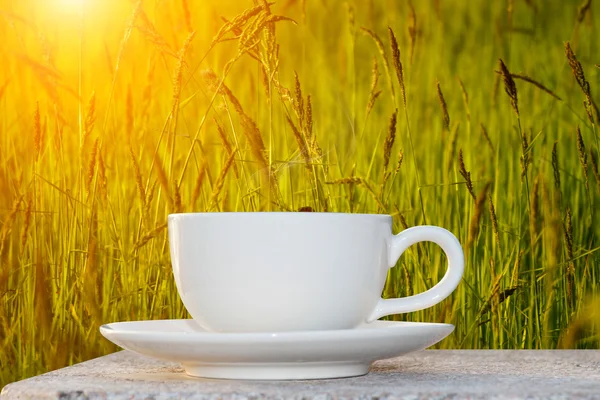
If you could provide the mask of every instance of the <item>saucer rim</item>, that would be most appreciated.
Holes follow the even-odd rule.
[[[292,331],[238,332],[196,331],[192,332],[183,330],[173,331],[123,330],[115,329],[118,325],[123,326],[135,323],[153,323],[157,324],[163,322],[174,324],[194,320],[190,319],[165,319],[151,320],[121,321],[104,324],[98,328],[103,336],[114,334],[122,338],[132,336],[139,340],[145,338],[152,339],[159,335],[175,336],[179,335],[187,338],[200,337],[204,340],[225,341],[235,340],[268,341],[276,340],[283,341],[298,341],[299,338],[312,339],[316,338],[323,339],[339,337],[341,335],[366,334],[374,335],[387,333],[391,330],[404,331],[425,327],[449,330],[448,335],[454,331],[456,326],[450,323],[403,321],[384,321],[378,320],[371,323],[366,323],[353,328],[343,329],[314,330]],[[356,329],[363,326],[376,325],[369,329]]]

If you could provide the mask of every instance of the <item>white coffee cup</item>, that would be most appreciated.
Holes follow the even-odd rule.
[[[443,228],[432,226],[418,226],[407,229],[396,235],[391,234],[392,217],[388,215],[298,212],[257,212],[253,213],[190,213],[169,215],[168,226],[173,273],[180,297],[192,317],[205,329],[218,332],[252,332],[348,329],[373,321],[383,316],[421,310],[435,305],[450,295],[460,282],[464,267],[463,251],[455,236]],[[394,299],[381,299],[381,295],[388,271],[410,245],[428,240],[439,245],[447,255],[448,269],[442,280],[431,289],[413,296]]]

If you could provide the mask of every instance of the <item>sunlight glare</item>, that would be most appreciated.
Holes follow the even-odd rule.
[[[86,0],[57,0],[61,7],[63,7],[66,9],[72,9],[77,10],[81,9],[86,2]]]

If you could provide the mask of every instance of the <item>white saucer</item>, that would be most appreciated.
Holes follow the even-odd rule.
[[[195,321],[191,320],[156,320],[133,322],[121,322],[104,325],[99,329],[104,337],[123,348],[148,356],[181,363],[188,375],[207,378],[277,380],[338,378],[368,374],[371,363],[377,360],[395,357],[427,348],[449,335],[455,329],[451,324],[377,321],[354,329],[342,330],[266,333],[215,333],[204,330]]]

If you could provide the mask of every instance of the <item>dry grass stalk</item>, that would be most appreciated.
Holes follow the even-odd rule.
[[[398,153],[396,168],[395,167],[394,174],[397,175],[402,165],[404,154],[402,148]]]
[[[214,210],[218,203],[218,198],[223,188],[227,174],[234,162],[235,156],[235,152],[233,152],[226,160],[218,177],[213,188],[212,194],[210,199],[209,204],[208,210]]]
[[[90,225],[90,239],[88,244],[85,264],[83,276],[86,276],[83,280],[83,299],[84,307],[93,320],[98,321],[102,320],[102,314],[100,306],[103,297],[102,282],[98,269],[98,217],[96,208],[94,207],[91,212]]]
[[[400,87],[403,103],[405,110],[407,104],[406,99],[406,95],[404,79],[404,75],[399,46],[392,28],[388,25],[388,30],[391,44],[392,58],[393,64],[396,74],[398,82]]]
[[[556,141],[555,141],[553,146],[552,155],[552,164],[554,180],[554,184],[556,189],[560,194],[561,191],[561,187],[560,170],[557,150],[557,146],[558,142]]]
[[[214,122],[217,128],[217,131],[222,144],[228,155],[230,155],[233,151],[232,147],[222,126],[216,119],[217,118],[213,118],[213,122]]]
[[[142,215],[144,216],[146,224],[146,226],[150,226],[150,212],[152,203],[156,189],[157,185],[157,181],[154,181],[147,191],[146,192],[146,199],[145,204]]]
[[[35,282],[34,305],[34,311],[36,323],[36,330],[39,330],[38,334],[41,340],[48,340],[51,333],[51,329],[53,317],[52,306],[52,299],[48,285],[48,276],[46,264],[47,264],[46,258],[41,255],[42,250],[38,248],[35,254]]]
[[[203,76],[209,87],[224,96],[228,98],[233,105],[239,117],[242,129],[250,145],[251,152],[258,162],[259,170],[264,177],[265,181],[269,182],[269,189],[273,197],[279,206],[284,206],[280,197],[277,179],[273,168],[269,163],[266,150],[264,144],[261,133],[257,125],[252,118],[245,113],[240,102],[226,85],[220,80],[216,76],[212,70],[204,71]]]
[[[182,5],[185,23],[187,28],[189,32],[193,32],[194,30],[192,24],[191,15],[189,7],[188,0],[182,0]]]
[[[150,65],[147,73],[146,82],[142,93],[142,97],[141,116],[145,118],[149,117],[149,113],[150,109],[153,99],[153,89],[155,85],[154,82],[155,65],[156,65],[155,61],[153,60]]]
[[[591,7],[591,0],[584,0],[584,2],[578,7],[577,12],[577,22],[579,23],[583,22],[584,19],[587,13],[590,11]]]
[[[496,213],[491,194],[488,194],[488,208],[492,225],[494,236],[498,250],[500,250],[500,244],[499,231],[497,218]]]
[[[235,57],[226,64],[224,68],[225,75],[233,63],[243,55],[246,54],[260,62],[260,57],[257,52],[257,48],[260,41],[260,34],[265,28],[268,22],[267,19],[269,15],[265,12],[261,12],[257,17],[246,25],[242,30],[240,35],[233,39],[238,39],[238,51]]]
[[[383,168],[384,174],[386,173],[389,165],[390,157],[393,145],[395,140],[396,134],[397,112],[397,108],[390,118],[388,129],[388,134],[384,143],[384,164]]]
[[[172,105],[171,116],[174,116],[177,112],[179,107],[181,94],[183,74],[183,70],[185,63],[185,57],[188,50],[197,32],[191,32],[185,40],[183,45],[179,51],[177,55],[177,64],[173,80],[173,101]]]
[[[313,124],[312,105],[311,96],[307,95],[305,119],[305,128],[306,136],[309,141],[309,142],[313,142]]]
[[[409,227],[409,225],[408,225],[404,215],[403,214],[399,214],[399,218],[403,229],[408,229]]]
[[[457,78],[460,86],[463,98],[463,103],[464,103],[467,120],[470,121],[471,117],[470,113],[469,100],[468,94],[464,86],[464,84],[460,78]],[[440,92],[441,94],[441,89]],[[449,122],[449,117],[448,120]]]
[[[575,282],[574,284],[575,266],[573,260],[574,256],[574,252],[572,218],[571,210],[567,207],[565,221],[563,226],[564,230],[565,250],[566,248],[567,258],[566,280],[567,288],[567,297],[572,307],[575,302]]]
[[[377,204],[380,209],[387,210],[386,206],[382,202],[378,195],[373,189],[367,180],[361,177],[353,176],[339,179],[332,181],[326,181],[325,184],[330,185],[350,185],[359,184],[365,187]]]
[[[539,197],[540,175],[537,175],[533,182],[533,186],[531,196],[530,217],[529,217],[531,237],[531,242],[532,249],[534,245],[534,241],[537,237],[539,233],[539,222],[540,210]]]
[[[544,92],[556,99],[562,101],[562,100],[559,96],[542,84],[534,79],[523,74],[511,73],[511,76],[514,78],[519,79],[532,84]]]
[[[167,228],[168,224],[164,223],[157,226],[141,238],[134,244],[132,253],[144,246],[152,239],[158,236],[163,230]]]
[[[89,197],[91,185],[95,174],[97,160],[97,156],[99,148],[99,137],[95,141],[91,151],[90,156],[86,177],[85,185]]]
[[[207,166],[206,160],[203,159],[200,167],[194,188],[192,194],[190,203],[193,208],[196,204],[201,192],[203,183],[207,172],[206,170]]]
[[[565,42],[565,53],[573,74],[584,95],[585,95],[584,106],[591,123],[594,124],[594,119],[592,116],[592,110],[595,112],[596,121],[600,121],[600,111],[593,100],[591,93],[589,82],[586,80],[582,65],[578,60],[571,47],[569,42]]]
[[[134,177],[138,191],[139,196],[143,206],[145,205],[146,197],[145,189],[143,183],[140,167],[136,158],[132,147],[130,146],[129,151],[130,149],[130,154],[134,175]]]
[[[203,76],[210,90],[215,91],[224,96],[226,96],[233,105],[240,119],[240,123],[244,133],[250,144],[251,151],[257,160],[261,170],[266,171],[269,175],[270,169],[262,136],[258,127],[254,121],[245,112],[240,102],[227,86],[220,80],[217,77],[213,71],[209,70],[203,72]],[[272,181],[275,176],[271,176]]]
[[[445,130],[449,132],[450,128],[450,119],[449,114],[447,109],[447,105],[439,82],[438,80],[436,83],[436,88],[438,97],[442,111],[443,115],[443,122]]]
[[[480,230],[480,225],[481,217],[483,213],[484,209],[484,204],[486,200],[488,190],[490,186],[490,183],[487,183],[476,199],[475,206],[475,210],[471,218],[469,228],[469,232],[467,244],[467,248],[470,248],[471,246],[476,240]]]
[[[99,191],[101,200],[103,205],[106,205],[108,198],[108,191],[106,171],[106,167],[103,155],[102,156],[102,151],[98,151],[98,176],[97,180],[99,185]]]
[[[517,89],[514,81],[511,74],[502,59],[499,59],[499,66],[500,74],[503,80],[504,84],[505,91],[509,97],[511,102],[511,105],[518,118],[520,116],[519,112],[518,103]]]
[[[480,129],[489,146],[492,151],[493,154],[494,150],[495,152],[493,144],[491,140],[487,130],[483,124],[484,123],[480,123]]]
[[[173,57],[173,58],[177,58],[177,54],[173,50],[166,40],[163,37],[156,29],[154,25],[144,11],[140,9],[138,16],[142,24],[135,25],[135,28],[139,30],[146,38],[150,42],[154,44],[161,53],[167,54]]]
[[[493,288],[492,293],[486,302],[480,313],[484,314],[491,310],[493,313],[497,313],[498,306],[508,299],[512,295],[519,289],[522,287],[520,286],[514,286],[500,291],[500,279],[503,277],[500,275],[496,278],[494,286],[492,285]]]
[[[182,202],[182,198],[180,190],[180,184],[179,186],[175,178],[173,181],[173,209],[175,213],[179,213],[183,212],[184,208],[184,206]]]
[[[464,162],[462,149],[460,149],[459,152],[459,172],[466,182],[466,186],[467,188],[469,193],[474,200],[477,200],[476,196],[474,192],[473,184],[471,178],[471,174],[468,170],[467,172]]]
[[[409,54],[409,61],[412,66],[414,51],[416,43],[417,25],[416,13],[413,5],[411,0],[408,4],[409,8],[408,27],[408,33],[410,41]]]
[[[355,176],[351,176],[353,177],[349,177],[338,179],[333,181],[329,181],[325,182],[326,184],[335,185],[356,184],[360,184],[363,182],[363,178]]]
[[[600,176],[598,159],[598,155],[596,151],[595,152],[593,148],[590,148],[590,157],[592,168],[591,168],[597,184],[599,195],[600,193]]]
[[[228,156],[232,154],[233,152],[233,148],[231,144],[228,139],[227,135],[224,129],[220,123],[219,123],[214,117],[213,120],[217,128],[218,133],[222,144],[227,153]],[[239,179],[239,171],[237,167],[237,164],[234,163],[233,168],[234,168],[234,172],[236,176],[236,179]]]
[[[96,96],[94,91],[91,95],[88,103],[83,129],[83,137],[81,145],[83,150],[93,130],[95,124],[96,118]]]
[[[589,194],[588,166],[587,159],[587,154],[581,132],[578,125],[576,129],[577,141],[577,147],[579,155],[579,160],[582,167],[584,178],[585,186]]]
[[[301,87],[298,75],[296,71],[294,71],[295,82],[294,91],[294,102],[292,103],[296,112],[298,119],[301,123],[301,129],[304,127],[302,126],[304,119],[304,104]]]
[[[212,47],[223,39],[226,34],[233,31],[238,30],[238,36],[240,33],[240,29],[252,18],[258,14],[265,9],[265,6],[261,4],[245,10],[245,11],[235,17],[232,21],[228,21],[222,26],[213,39],[210,47]]]
[[[21,255],[25,250],[25,246],[27,241],[28,233],[31,223],[33,203],[33,199],[29,198],[26,202],[26,206],[25,210],[23,226],[21,234]]]
[[[118,71],[119,69],[125,47],[130,37],[136,21],[142,9],[143,0],[139,0],[134,4],[132,13],[126,25],[125,32],[120,44],[115,65],[115,71]]]
[[[155,170],[157,175],[157,179],[162,188],[165,192],[170,201],[172,201],[171,196],[171,192],[169,184],[169,179],[165,169],[158,153],[159,152],[154,152],[154,160],[153,167]]]
[[[304,159],[306,168],[310,171],[312,171],[311,166],[311,160],[306,141],[302,134],[298,129],[290,118],[286,114],[286,119],[290,127],[298,145],[299,150],[301,154]]]
[[[524,132],[521,136],[522,154],[520,158],[521,170],[522,168],[521,175],[521,181],[523,181],[527,176],[529,166],[532,162],[531,149],[529,149],[529,145],[527,137]]]
[[[373,57],[371,83],[369,98],[367,104],[366,113],[367,118],[373,108],[376,100],[381,92],[377,90],[378,81],[379,77],[378,66],[377,62],[376,57]]]
[[[378,49],[383,61],[384,70],[388,81],[388,85],[390,93],[395,104],[395,92],[392,80],[389,66],[389,62],[385,50],[383,43],[377,34],[366,28],[362,27],[361,26],[360,30],[374,41]]]
[[[34,114],[34,143],[35,157],[36,163],[39,159],[42,151],[42,144],[43,140],[42,135],[42,130],[41,126],[40,115],[39,102],[36,102],[36,108]]]
[[[448,161],[446,169],[450,171],[454,162],[454,157],[456,153],[457,144],[458,140],[458,135],[460,124],[461,123],[456,123],[453,129],[450,133],[450,144],[448,147],[448,155],[447,159]]]
[[[19,195],[14,201],[10,212],[5,220],[2,225],[0,232],[0,257],[2,257],[6,240],[11,231],[17,216],[17,214],[20,209],[21,204],[23,200],[23,195]]]

